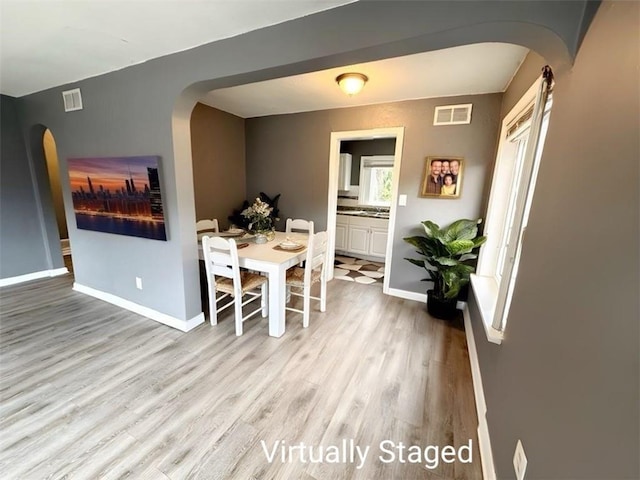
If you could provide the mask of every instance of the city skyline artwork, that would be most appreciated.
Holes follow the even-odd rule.
[[[68,167],[73,204],[77,227],[81,229],[160,240],[167,240],[166,233],[158,168],[160,156],[132,156],[125,157],[68,158]]]

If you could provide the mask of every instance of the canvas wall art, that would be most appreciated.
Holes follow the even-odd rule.
[[[68,159],[68,166],[74,210],[78,229],[88,230],[160,240],[167,240],[158,167],[160,156],[133,156],[131,157],[75,158]]]

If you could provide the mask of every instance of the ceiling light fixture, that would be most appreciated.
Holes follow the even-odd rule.
[[[346,73],[339,75],[336,79],[336,81],[344,93],[350,96],[356,95],[361,91],[368,79],[366,75],[359,73]]]

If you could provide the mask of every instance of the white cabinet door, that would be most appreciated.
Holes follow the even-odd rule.
[[[347,225],[341,224],[336,224],[335,237],[335,249],[337,250],[346,251],[348,246],[347,241],[347,229],[348,229]]]
[[[348,251],[365,255],[369,253],[370,228],[366,226],[349,225],[348,230]]]
[[[388,236],[388,229],[386,228],[371,227],[371,235],[369,253],[372,256],[385,257],[386,253],[386,248]]]

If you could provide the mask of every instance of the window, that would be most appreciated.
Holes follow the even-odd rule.
[[[483,319],[489,340],[500,344],[506,324],[508,313],[517,276],[523,237],[534,192],[537,173],[547,129],[552,101],[546,86],[550,80],[544,78],[534,84],[503,121],[484,232],[488,242],[481,248],[476,275],[472,275],[472,285]]]
[[[360,166],[359,192],[358,203],[362,205],[391,206],[391,195],[392,179],[394,160],[394,156],[362,156]]]

